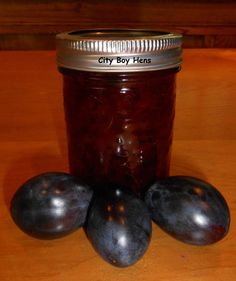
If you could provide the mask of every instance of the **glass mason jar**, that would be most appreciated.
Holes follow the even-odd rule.
[[[85,30],[61,34],[57,35],[57,62],[60,71],[63,75],[64,93],[64,103],[68,140],[69,163],[71,172],[95,188],[104,183],[112,183],[130,189],[139,194],[158,177],[166,177],[169,173],[171,148],[175,110],[175,83],[176,73],[180,70],[182,36],[177,34],[162,32],[139,30]]]

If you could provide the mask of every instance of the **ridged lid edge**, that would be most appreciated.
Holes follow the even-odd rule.
[[[120,30],[108,29],[104,30],[82,30],[74,32],[63,33],[56,35],[57,49],[57,60],[58,66],[74,69],[86,71],[113,72],[132,71],[149,71],[177,67],[182,63],[181,55],[182,35],[173,33],[162,32],[147,30],[130,30],[124,29]],[[129,59],[129,64],[120,63],[116,60],[116,56]],[[146,61],[149,63],[137,63],[134,56],[138,56],[142,61]],[[108,61],[99,62],[99,57],[103,56]],[[109,63],[109,59],[113,61],[110,65]]]

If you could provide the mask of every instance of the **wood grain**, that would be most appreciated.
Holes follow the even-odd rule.
[[[215,245],[204,247],[196,247],[183,244],[170,237],[154,225],[152,241],[146,255],[134,266],[124,269],[114,268],[105,262],[94,252],[82,229],[62,239],[50,241],[43,241],[31,238],[20,231],[13,222],[9,214],[8,207],[13,193],[26,179],[36,174],[50,170],[67,171],[66,148],[66,141],[61,90],[61,78],[55,67],[55,52],[0,52],[0,91],[1,95],[0,110],[0,180],[1,184],[0,201],[0,281],[7,281],[75,281],[79,280],[86,281],[154,281],[158,280],[167,281],[234,281],[236,276],[236,188],[235,170],[236,166],[236,126],[235,65],[236,51],[228,49],[216,50],[185,50],[183,70],[178,74],[175,131],[171,169],[172,174],[192,175],[208,180],[221,191],[230,206],[232,221],[230,232],[227,237]]]
[[[226,47],[236,47],[236,19],[235,14],[236,6],[236,2],[231,0],[222,1],[218,0],[211,1],[201,0],[202,1],[172,0],[167,1],[141,0],[137,1],[131,0],[127,1],[121,0],[110,1],[106,0],[83,0],[77,1],[73,0],[47,1],[45,0],[37,1],[14,0],[16,1],[0,1],[0,49],[51,49],[55,47],[52,43],[55,33],[76,29],[101,28],[107,27],[112,28],[124,27],[125,28],[145,28],[167,30],[183,33],[186,38],[185,43],[185,47],[221,47],[222,45]],[[41,36],[38,40],[34,39],[39,35]]]

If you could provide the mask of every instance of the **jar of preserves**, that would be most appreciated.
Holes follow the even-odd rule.
[[[84,30],[57,35],[57,61],[59,69],[63,76],[64,92],[64,103],[68,140],[69,161],[71,173],[79,177],[96,188],[105,182],[111,182],[132,190],[139,194],[157,177],[168,177],[175,110],[175,87],[176,73],[180,70],[182,36],[178,34],[144,30],[106,30]]]

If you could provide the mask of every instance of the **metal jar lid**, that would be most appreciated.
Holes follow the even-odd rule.
[[[57,50],[57,63],[59,67],[63,67],[78,70],[100,72],[126,72],[149,71],[172,68],[178,67],[182,63],[181,53],[182,36],[178,34],[165,32],[161,32],[149,30],[111,29],[104,29],[100,30],[82,30],[59,34],[56,36]]]

